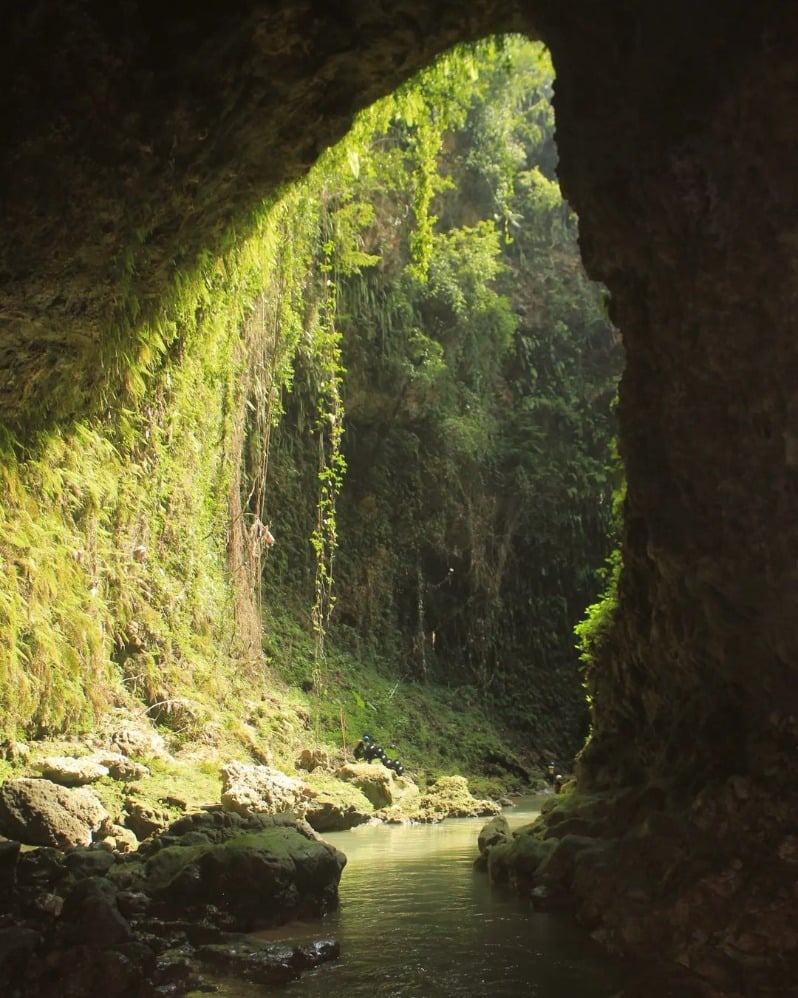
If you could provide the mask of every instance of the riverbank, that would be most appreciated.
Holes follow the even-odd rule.
[[[95,989],[114,995],[180,994],[202,981],[209,969],[224,967],[236,975],[281,984],[310,967],[338,956],[335,941],[316,940],[309,946],[278,947],[255,944],[240,935],[300,917],[318,918],[336,909],[338,880],[347,859],[316,834],[367,823],[435,823],[451,816],[493,816],[501,810],[497,802],[472,796],[464,776],[447,776],[424,788],[380,763],[351,762],[333,750],[303,749],[291,774],[265,764],[232,760],[220,763],[219,748],[180,746],[177,755],[154,726],[131,714],[119,711],[102,731],[68,741],[6,744],[8,776],[0,786],[0,869],[5,888],[0,913],[0,981],[4,993],[20,998],[47,998],[65,993],[83,994]]]

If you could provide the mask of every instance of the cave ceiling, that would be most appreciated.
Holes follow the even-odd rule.
[[[346,133],[355,112],[390,91],[447,47],[498,30],[519,30],[530,24],[521,4],[501,2],[454,3],[233,3],[192,6],[142,2],[119,4],[44,0],[4,13],[1,103],[4,131],[0,160],[2,227],[0,238],[0,418],[13,423],[63,415],[62,384],[77,377],[90,403],[93,388],[92,363],[99,341],[132,309],[143,316],[158,306],[175,272],[190,268],[199,253],[217,250],[246,226],[253,209],[281,185],[303,174],[323,150]]]

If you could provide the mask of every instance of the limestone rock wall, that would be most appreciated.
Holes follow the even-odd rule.
[[[682,4],[669,6],[667,28],[654,4],[609,22],[575,18],[551,28],[557,73],[558,139],[563,183],[580,216],[584,256],[591,275],[608,283],[613,295],[613,315],[624,336],[628,360],[620,394],[621,447],[629,482],[619,620],[596,680],[596,737],[582,768],[588,781],[655,779],[694,790],[708,780],[748,771],[772,781],[786,775],[774,746],[792,752],[796,709],[798,649],[798,534],[794,512],[798,477],[798,343],[795,332],[798,196],[792,123],[798,113],[794,54],[798,20],[781,5],[728,4],[723,15]]]

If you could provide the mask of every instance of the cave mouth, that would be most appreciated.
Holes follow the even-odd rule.
[[[337,600],[330,631],[356,649],[391,648],[403,679],[460,688],[502,718],[542,769],[553,758],[569,773],[589,722],[573,629],[604,584],[598,573],[612,550],[615,531],[612,494],[621,474],[611,460],[615,430],[612,408],[623,358],[619,335],[606,316],[606,293],[586,277],[579,256],[576,217],[561,196],[556,177],[551,63],[543,47],[515,36],[454,51],[361,117],[354,132],[308,178],[311,193],[321,184],[330,244],[341,260],[323,266],[342,275],[335,293],[344,375],[341,387],[346,471],[338,509]],[[302,509],[314,495],[315,456],[306,455],[307,476],[288,472],[298,461],[295,429],[317,405],[312,369],[297,372],[285,422],[271,434],[269,509]],[[280,528],[281,544],[272,551],[264,581],[271,600],[286,601],[276,587],[303,558],[305,540]],[[344,162],[344,173],[322,180],[326,162]],[[311,536],[317,513],[311,501],[303,517]],[[369,219],[356,234],[353,219]],[[343,248],[342,225],[353,245]]]
[[[794,754],[798,746],[795,603],[796,342],[793,329],[796,207],[794,134],[796,11],[779,4],[730,3],[721,11],[679,1],[663,13],[661,4],[508,2],[478,4],[467,16],[454,2],[407,4],[398,12],[246,3],[189,18],[145,4],[127,5],[124,29],[97,5],[42,3],[8,14],[4,39],[2,106],[8,129],[0,160],[4,194],[0,258],[2,297],[0,416],[19,432],[78,412],[87,397],[109,396],[107,374],[139,315],[169,295],[176,270],[230,237],[231,219],[244,219],[265,190],[295,178],[346,129],[352,114],[452,44],[501,30],[543,37],[555,57],[560,182],[580,218],[582,251],[589,274],[611,290],[613,321],[623,330],[627,360],[619,396],[620,448],[628,478],[617,610],[593,674],[594,732],[579,773],[583,792],[653,789],[626,814],[662,814],[663,799],[693,848],[671,854],[687,880],[666,879],[667,857],[643,869],[689,901],[690,915],[646,921],[641,932],[690,965],[708,967],[710,950],[739,969],[761,947],[760,971],[750,959],[741,972],[751,983],[794,961],[795,943],[778,927],[796,924],[794,901],[779,894],[794,865],[790,821],[796,797]],[[726,874],[726,904],[712,910],[710,872]],[[697,943],[689,928],[701,920],[712,929]],[[745,919],[766,927],[767,940],[746,930]],[[707,720],[686,734],[685,716]]]

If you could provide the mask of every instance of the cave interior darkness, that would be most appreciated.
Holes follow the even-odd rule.
[[[795,129],[798,113],[798,10],[786,3],[664,4],[646,0],[484,0],[361,4],[307,0],[297,4],[244,0],[191,7],[134,0],[124,5],[36,0],[4,14],[1,102],[5,131],[0,158],[0,417],[21,436],[90,404],[101,380],[94,359],[124,299],[122,260],[133,251],[136,295],[154,308],[175,274],[207,246],[221,246],[259,199],[304,172],[321,151],[344,134],[355,111],[384,95],[450,45],[501,32],[521,32],[546,42],[557,70],[555,101],[561,184],[580,219],[580,241],[588,273],[608,287],[627,353],[619,403],[620,445],[628,482],[618,614],[594,682],[594,735],[578,766],[580,792],[614,799],[614,832],[640,829],[634,862],[650,899],[664,896],[654,828],[667,806],[671,840],[698,826],[719,839],[746,886],[733,905],[709,903],[706,862],[688,865],[668,898],[689,899],[684,918],[639,919],[638,938],[699,968],[717,951],[747,980],[739,918],[770,926],[759,974],[795,972],[796,938],[772,927],[798,922],[794,884],[798,850],[789,851],[797,795],[798,499],[798,194]],[[623,950],[625,915],[604,898],[605,937]],[[595,873],[580,886],[587,907],[607,882]],[[631,879],[631,864],[612,859],[613,883]],[[699,946],[690,933],[702,919],[706,938]],[[605,821],[606,815],[585,809],[584,820]]]

